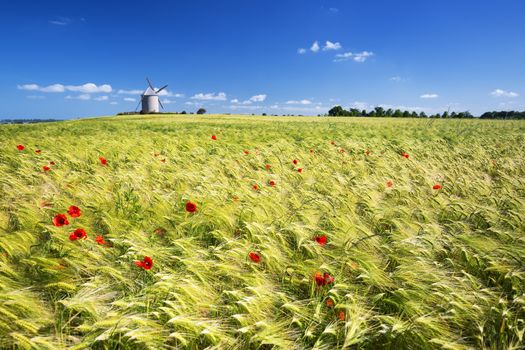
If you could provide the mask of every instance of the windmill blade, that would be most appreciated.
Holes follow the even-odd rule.
[[[166,110],[165,109],[160,99],[159,98],[159,103],[162,109],[162,110]]]
[[[166,85],[164,86],[155,92],[157,93],[157,94],[168,86],[169,85]]]
[[[147,81],[150,88],[154,91],[155,91],[155,90],[152,84],[149,79],[150,78],[146,78]]]
[[[138,109],[138,108],[142,101],[140,99],[134,111],[136,112]]]

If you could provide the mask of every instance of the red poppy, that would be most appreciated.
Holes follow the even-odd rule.
[[[328,308],[332,308],[334,305],[334,303],[332,299],[331,298],[327,298],[326,301],[326,305]]]
[[[333,145],[336,145],[336,142],[335,141],[331,141],[332,146]]]
[[[70,234],[69,238],[72,242],[73,241],[80,239],[87,239],[87,235],[84,229],[80,228],[77,228],[75,231]]]
[[[345,153],[345,149],[341,147],[339,150],[340,153]]]
[[[323,246],[326,245],[327,241],[327,237],[326,235],[322,235],[320,236],[316,236],[314,239],[318,244]]]
[[[49,164],[53,166],[57,164],[53,161],[49,161],[51,162]]]
[[[69,225],[69,222],[65,214],[57,214],[53,219],[53,225],[58,227],[66,225]]]
[[[151,269],[153,265],[153,261],[151,257],[145,256],[142,261],[136,261],[134,262],[136,266],[140,267],[146,270],[150,270]]]
[[[73,205],[68,208],[68,214],[73,218],[80,217],[81,215],[81,209],[76,206]]]
[[[333,283],[335,280],[335,278],[327,273],[325,271],[323,278],[324,276],[324,283],[325,285]]]
[[[38,149],[34,151],[36,152],[35,153],[39,154],[42,152],[40,151],[42,150]]]
[[[99,158],[100,162],[103,166],[107,165],[107,161],[104,157],[100,156]]]
[[[312,149],[310,149],[310,153],[314,153],[315,151]]]
[[[217,140],[217,136],[216,135],[212,135],[211,138],[213,140]]]
[[[443,187],[439,184],[435,184],[432,188],[435,190],[438,190],[442,188]]]
[[[20,144],[16,146],[19,151],[23,151],[25,148],[25,146],[24,146]]]
[[[160,161],[163,163],[167,162],[166,161],[166,159],[161,159]]]
[[[270,180],[269,183],[269,185],[273,187],[276,186],[276,182],[274,180]]]
[[[298,164],[298,160],[296,159],[294,159],[293,162],[294,165],[297,165]]]
[[[237,202],[239,198],[237,196],[233,196],[232,199],[233,202]]]
[[[370,155],[371,152],[368,150],[366,150],[365,153],[367,156]]]
[[[318,286],[323,286],[325,282],[323,276],[321,272],[317,271],[315,274],[314,278],[317,285]]]
[[[389,189],[390,188],[393,186],[393,182],[390,180],[389,179],[386,183],[386,185]]]
[[[247,150],[244,150],[244,154],[247,155],[251,153]]]
[[[339,320],[344,321],[345,319],[345,312],[342,310],[340,310],[338,315],[339,319]]]
[[[99,235],[97,236],[96,236],[95,240],[98,244],[102,245],[106,245],[108,243],[104,240],[103,236]]]
[[[271,169],[271,165],[267,164],[265,165],[266,169],[266,170],[270,170]]]
[[[404,152],[401,153],[401,154],[404,158],[408,159],[409,158],[409,154],[408,154]]]
[[[194,203],[190,201],[189,200],[186,204],[186,211],[192,213],[196,211],[197,211],[197,205]]]
[[[302,173],[303,169],[302,168],[298,168],[297,171],[300,173]]]
[[[254,191],[258,191],[259,190],[259,186],[256,184],[255,183],[252,187]]]
[[[43,166],[43,171],[47,171],[46,172],[50,170],[50,167],[48,166]]]
[[[250,252],[249,255],[248,255],[251,260],[256,263],[259,263],[261,258],[260,259],[260,255],[254,252]]]

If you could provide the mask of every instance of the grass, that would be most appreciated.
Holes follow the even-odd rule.
[[[525,344],[525,121],[375,119],[363,118],[287,118],[224,116],[125,116],[33,125],[0,125],[0,348],[11,349],[376,349],[521,349]],[[70,205],[81,207],[82,215],[61,228],[51,225],[54,215],[66,212]],[[334,284],[317,288],[313,276],[318,271],[335,276]],[[69,241],[69,233],[80,227],[86,229],[88,240]],[[155,263],[149,272],[134,265],[146,255]],[[320,246],[312,238],[326,233],[328,245]],[[185,212],[186,201],[197,203],[196,213]],[[258,265],[247,257],[252,250],[262,257]],[[98,245],[93,238],[101,234],[110,246]],[[56,163],[47,173],[41,168],[51,161]],[[100,164],[99,155],[108,159],[107,167]],[[439,191],[431,188],[436,182],[443,186]],[[26,145],[23,151],[16,150],[16,144]]]

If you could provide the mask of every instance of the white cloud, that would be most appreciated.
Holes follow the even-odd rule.
[[[326,41],[324,48],[323,46],[323,51],[333,50],[337,50],[341,49],[342,46],[341,45],[339,42],[336,42],[334,43],[330,41]]]
[[[116,93],[120,94],[135,95],[140,95],[145,91],[143,90],[125,90],[121,89]]]
[[[168,104],[175,103],[175,101],[167,99],[164,99],[160,101],[164,104]]]
[[[306,49],[304,48],[299,48],[298,50],[297,48],[297,53],[300,54],[304,54],[306,53]]]
[[[233,99],[229,102],[234,103],[239,103],[239,100],[237,99]]]
[[[292,105],[290,104],[297,105],[309,105],[313,103],[309,100],[305,99],[301,100],[298,100],[300,101],[294,100],[290,100],[285,103],[290,105]]]
[[[343,61],[352,60],[356,62],[361,63],[365,62],[369,57],[374,56],[374,52],[365,51],[361,51],[363,52],[357,53],[348,52],[341,54],[337,54],[334,60],[335,62],[339,62]]]
[[[124,101],[129,102],[134,102],[138,101],[134,98],[127,97],[123,99]]]
[[[489,94],[495,97],[507,97],[511,98],[518,97],[519,95],[518,93],[510,91],[506,91],[501,89],[496,89]]]
[[[65,89],[69,91],[79,92],[86,93],[109,93],[112,91],[112,87],[110,85],[106,84],[105,84],[98,86],[95,84],[91,83],[87,83],[85,84],[76,86],[72,85],[65,86]]]
[[[114,101],[110,102],[110,105],[118,105],[118,102]]]
[[[397,82],[401,82],[406,80],[405,79],[399,76],[392,76],[394,77],[390,77],[389,80]]]
[[[102,96],[94,98],[94,100],[99,101],[106,101],[110,98],[107,96]]]
[[[426,93],[428,94],[424,94],[420,96],[420,98],[425,99],[435,99],[439,97],[439,95],[434,93]]]
[[[28,95],[30,96],[26,96],[26,98],[31,99],[45,99],[45,96],[37,95]]]
[[[66,26],[70,24],[71,23],[71,19],[66,17],[57,17],[55,18],[57,19],[48,21],[51,24],[62,26]]]
[[[46,87],[39,87],[39,91],[43,92],[56,93],[61,93],[65,91],[65,86],[61,84],[54,84]]]
[[[311,51],[315,53],[317,53],[320,49],[320,47],[318,41],[315,41],[310,48]]]
[[[265,100],[267,96],[266,94],[260,94],[258,95],[252,96],[249,100],[253,102],[261,102],[265,101]]]
[[[224,101],[227,99],[227,95],[223,92],[220,92],[216,94],[214,93],[200,93],[195,95],[191,97],[191,99],[202,100],[209,100],[220,101]]]
[[[72,96],[69,95],[64,98],[68,99],[72,99],[85,100],[89,100],[91,99],[91,95],[87,94],[80,94],[82,95]]]
[[[17,88],[21,90],[34,91],[39,91],[49,93],[61,93],[67,91],[78,92],[87,94],[96,93],[109,93],[112,91],[112,87],[108,84],[105,84],[98,86],[92,83],[87,83],[82,85],[72,85],[54,84],[44,87],[42,87],[37,84],[32,84],[18,85]]]
[[[339,9],[337,8],[332,8],[334,7],[330,8],[329,7],[329,11],[332,13],[338,13],[339,11]]]

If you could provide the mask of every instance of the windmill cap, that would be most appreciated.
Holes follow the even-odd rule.
[[[157,95],[157,94],[154,90],[149,87],[148,87],[143,94],[143,96],[146,96]]]

